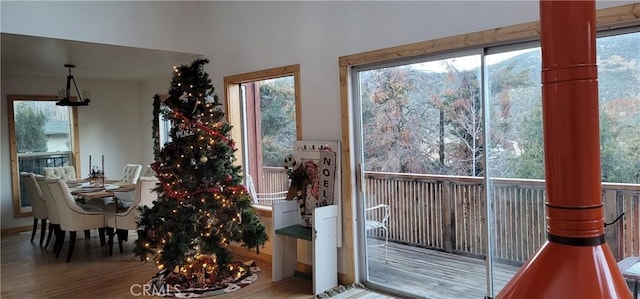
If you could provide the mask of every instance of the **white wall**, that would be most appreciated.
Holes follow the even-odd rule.
[[[156,1],[1,1],[1,31],[7,33],[57,38],[81,41],[192,53],[196,53],[203,48],[202,30],[203,16],[200,6],[206,2]]]
[[[152,105],[141,100],[141,83],[129,81],[99,80],[85,80],[78,82],[85,89],[91,90],[92,101],[88,107],[78,107],[79,134],[81,161],[80,167],[77,171],[79,176],[87,175],[88,169],[88,156],[92,155],[94,165],[99,164],[100,156],[105,155],[105,172],[108,177],[119,178],[124,165],[128,163],[148,163],[143,157],[143,152],[152,147],[151,134],[151,118],[143,120],[142,115],[151,115]],[[1,84],[1,124],[1,169],[0,193],[1,213],[1,227],[5,228],[32,224],[31,218],[14,219],[11,186],[8,132],[7,95],[56,95],[57,91],[65,82],[65,78],[2,75]]]

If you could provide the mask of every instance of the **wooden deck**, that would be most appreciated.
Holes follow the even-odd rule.
[[[406,245],[390,242],[388,250],[388,262],[385,262],[384,247],[369,247],[369,280],[374,283],[386,286],[391,289],[397,289],[403,292],[413,294],[417,297],[450,299],[455,298],[461,299],[466,298],[483,298],[486,294],[486,274],[485,261],[481,259]],[[519,268],[511,265],[495,264],[493,273],[494,279],[494,289],[496,293],[505,286],[511,277],[517,272]],[[377,239],[371,242],[379,242]]]

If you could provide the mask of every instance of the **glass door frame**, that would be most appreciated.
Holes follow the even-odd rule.
[[[354,196],[356,199],[356,214],[358,221],[356,221],[357,233],[357,257],[359,266],[357,270],[363,279],[365,285],[389,293],[413,298],[415,294],[408,293],[397,289],[392,289],[386,286],[370,281],[368,273],[367,246],[367,240],[364,221],[365,217],[366,200],[365,187],[364,162],[362,104],[360,97],[360,80],[359,73],[364,71],[389,67],[442,60],[452,58],[474,55],[479,55],[480,59],[479,74],[480,93],[481,113],[483,133],[481,134],[486,134],[484,118],[485,93],[484,86],[484,52],[486,48],[478,48],[474,49],[462,50],[438,54],[412,57],[408,59],[403,59],[379,63],[366,64],[354,66],[349,69],[352,116],[353,132],[352,138],[354,151],[353,154],[355,169],[356,185]],[[485,260],[487,279],[486,277],[487,288],[492,290],[491,273],[491,264]],[[489,231],[488,219],[487,224],[483,229]],[[483,155],[484,163],[486,163],[486,155]],[[486,141],[483,148],[486,154]],[[483,178],[486,186],[486,174]],[[487,220],[489,215],[485,215]],[[485,247],[489,251],[490,247]]]

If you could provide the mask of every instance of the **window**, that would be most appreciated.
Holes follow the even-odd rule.
[[[57,97],[35,96],[10,96],[8,98],[9,127],[12,177],[12,183],[14,210],[14,217],[26,217],[31,215],[30,200],[26,195],[19,179],[19,172],[30,172],[42,175],[44,167],[71,166],[79,165],[77,121],[76,107],[56,106]],[[78,168],[75,173],[80,173]]]
[[[238,164],[244,168],[245,176],[251,176],[257,192],[262,193],[283,191],[288,189],[287,177],[283,164],[284,158],[292,154],[293,142],[300,138],[300,110],[299,65],[293,65],[284,67],[225,77],[225,85],[227,117],[233,128],[231,135],[236,142],[239,151],[236,155]]]

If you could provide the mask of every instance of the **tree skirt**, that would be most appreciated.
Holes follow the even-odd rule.
[[[154,295],[156,296],[182,298],[195,298],[215,296],[232,292],[238,290],[251,284],[258,279],[258,273],[262,270],[252,261],[246,262],[232,262],[236,269],[242,269],[242,272],[235,272],[225,277],[218,277],[218,279],[205,285],[196,283],[191,281],[178,280],[174,273],[164,270],[159,272],[149,281]]]

